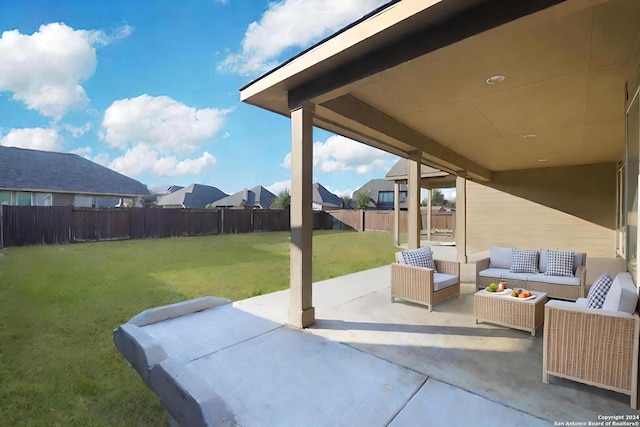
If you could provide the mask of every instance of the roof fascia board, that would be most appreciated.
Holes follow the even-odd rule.
[[[241,88],[241,102],[309,68],[309,57],[315,59],[314,64],[324,61],[337,55],[363,40],[373,36],[431,6],[444,0],[430,0],[426,1],[405,1],[391,2],[377,12],[354,25],[349,26],[346,30],[333,35],[315,45]]]
[[[291,109],[324,94],[431,52],[509,22],[555,5],[567,0],[529,0],[525,1],[503,0],[490,0],[470,10],[461,13],[443,22],[430,26],[360,58],[355,58],[335,69],[328,70],[314,79],[289,90],[288,105]]]
[[[326,102],[321,106],[343,117],[364,125],[371,129],[384,134],[396,140],[402,141],[421,151],[437,158],[447,163],[454,165],[459,169],[469,172],[483,180],[487,181],[491,180],[492,172],[469,159],[425,136],[391,117],[384,114],[365,103],[349,95],[347,95]]]

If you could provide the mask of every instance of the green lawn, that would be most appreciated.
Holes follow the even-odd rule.
[[[112,330],[144,309],[206,295],[220,296],[235,300],[288,288],[289,260],[289,233],[252,233],[235,235],[140,240],[0,249],[0,305],[0,425],[67,426],[156,426],[166,424],[162,408],[157,398],[121,356],[113,344]],[[317,281],[390,263],[394,252],[392,235],[384,233],[316,232],[314,236],[313,280]]]

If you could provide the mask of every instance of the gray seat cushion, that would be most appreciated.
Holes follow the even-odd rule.
[[[537,274],[527,274],[527,280],[529,281],[540,282],[544,283],[565,285],[578,286],[581,284],[580,277],[551,276],[547,275],[543,273]]]
[[[457,276],[441,273],[434,273],[434,291],[438,291],[449,287],[454,285],[458,283],[458,278]]]
[[[506,280],[510,279],[513,280],[525,280],[531,274],[525,273],[513,273],[508,270],[510,269],[496,268],[489,268],[479,272],[480,277],[487,277],[496,278],[498,281],[502,278]]]

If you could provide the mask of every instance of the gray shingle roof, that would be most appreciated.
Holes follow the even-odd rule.
[[[149,191],[146,186],[138,181],[79,156],[75,154],[51,152],[11,147],[0,146],[0,188],[5,190],[24,191],[34,191],[91,194],[98,195],[131,196],[148,195]]]
[[[157,206],[183,206],[186,208],[204,208],[209,204],[227,196],[228,195],[216,187],[199,184],[193,184],[167,195],[158,197]]]
[[[388,180],[393,180],[408,179],[408,160],[404,158],[400,158],[392,167],[386,175],[385,178]],[[448,175],[448,173],[439,170],[425,165],[421,165],[421,178],[439,177],[443,177]]]
[[[265,209],[269,209],[273,202],[273,198],[277,197],[263,186],[259,185],[249,190],[244,189],[217,201],[213,203],[213,207],[249,207]]]
[[[155,185],[150,187],[149,186],[150,191],[154,194],[163,195],[172,193],[185,187],[177,185]]]
[[[313,194],[312,199],[314,204],[320,205],[324,207],[334,207],[338,208],[342,207],[342,200],[340,197],[326,189],[326,188],[317,182],[313,184]]]
[[[370,200],[369,207],[375,208],[378,200],[378,196],[379,192],[394,192],[394,182],[383,179],[372,179],[358,189],[354,191],[352,199],[353,197],[355,199],[356,194],[364,192],[368,190],[370,193]],[[409,187],[405,184],[400,184],[400,192],[406,192]],[[400,208],[407,208],[407,204],[406,201],[400,201]]]

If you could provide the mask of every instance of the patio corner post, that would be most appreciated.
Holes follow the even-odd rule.
[[[400,246],[400,223],[399,225],[400,217],[400,184],[397,180],[394,183],[394,242],[396,246]]]
[[[428,191],[428,202],[427,209],[428,207],[427,224],[427,240],[431,241],[432,235],[431,237],[432,223],[432,210],[433,204],[432,206],[433,189],[429,188]]]
[[[457,255],[457,261],[461,263],[467,263],[467,252],[466,243],[467,239],[466,228],[466,194],[467,180],[463,177],[456,177],[456,196],[455,229],[455,240]]]
[[[409,158],[408,189],[408,199],[409,203],[408,212],[408,249],[416,249],[420,247],[420,223],[421,219],[420,210],[420,195],[421,189],[420,180],[421,164],[419,154],[417,152]]]
[[[312,186],[313,150],[312,138],[314,106],[309,104],[305,104],[291,111],[292,139],[291,162],[291,195],[290,218],[291,230],[290,253],[290,302],[288,322],[293,327],[302,328],[310,326],[315,322],[315,310],[312,304],[312,235],[313,231]]]

